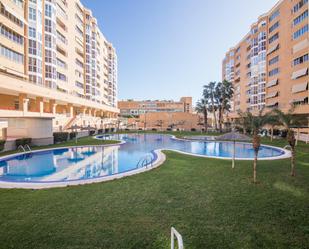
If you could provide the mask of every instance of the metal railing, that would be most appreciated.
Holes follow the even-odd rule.
[[[146,169],[149,164],[152,168],[153,164],[153,159],[152,155],[147,155],[142,157],[141,157],[136,166],[136,168],[139,168],[146,167]]]
[[[175,238],[176,236],[178,247],[178,249],[184,249],[183,240],[181,234],[173,227],[171,227],[171,249],[175,249]]]
[[[21,150],[20,149],[24,151],[22,152],[25,152],[30,151],[28,152],[32,151],[29,145],[27,143],[26,145],[22,146],[24,145],[19,145],[17,149],[17,150]]]

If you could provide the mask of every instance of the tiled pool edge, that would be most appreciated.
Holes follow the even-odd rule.
[[[24,182],[18,182],[0,181],[0,189],[45,189],[65,187],[72,186],[76,186],[104,182],[119,179],[126,177],[149,171],[162,165],[166,158],[165,154],[160,150],[155,150],[154,152],[157,156],[156,160],[153,162],[152,166],[145,167],[113,175],[83,180],[70,181],[66,182],[34,182],[30,183]],[[119,144],[113,145],[103,145],[106,146],[114,146]],[[63,147],[66,148],[68,147]],[[18,153],[21,154],[23,153]]]

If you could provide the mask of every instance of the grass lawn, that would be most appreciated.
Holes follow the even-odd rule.
[[[0,190],[0,249],[12,248],[33,249],[39,248],[50,249],[64,248],[73,249],[109,249],[133,248],[137,249],[152,248],[169,248],[170,227],[174,226],[183,236],[186,249],[229,248],[308,248],[309,242],[309,146],[302,143],[297,147],[297,176],[293,178],[289,176],[290,169],[289,160],[269,161],[259,161],[258,166],[258,179],[260,183],[256,185],[251,184],[252,162],[237,161],[236,168],[232,171],[230,161],[193,157],[173,152],[166,151],[167,161],[160,167],[149,172],[109,182],[81,186],[42,190]],[[285,141],[274,141],[272,145],[285,146]],[[89,144],[89,138],[85,138],[84,144]],[[269,140],[263,139],[263,143],[270,143]]]

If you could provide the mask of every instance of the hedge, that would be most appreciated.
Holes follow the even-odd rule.
[[[69,137],[71,141],[73,139],[76,138],[77,134],[77,132],[70,132]]]
[[[104,130],[102,129],[98,129],[98,134],[103,134]]]
[[[20,145],[25,146],[26,144],[29,145],[30,145],[32,141],[32,139],[30,138],[19,138],[21,139],[17,139],[15,142],[17,149]]]
[[[0,151],[3,151],[4,150],[4,146],[6,141],[4,140],[0,140]]]
[[[89,132],[89,136],[93,136],[94,135],[96,131],[94,130],[90,130]]]
[[[65,142],[68,140],[69,134],[68,132],[55,132],[53,133],[54,141],[55,145],[56,143]]]

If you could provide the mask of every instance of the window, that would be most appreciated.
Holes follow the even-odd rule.
[[[308,61],[308,54],[306,54],[302,56],[295,59],[294,58],[293,65],[295,66],[303,63]]]
[[[36,39],[36,29],[31,27],[29,27],[29,37]]]
[[[276,34],[270,37],[269,40],[269,44],[270,44],[275,41],[279,38],[279,33],[276,33]]]
[[[297,39],[309,31],[308,30],[309,25],[307,24],[301,28],[295,32],[294,31],[293,38],[294,40]]]
[[[57,72],[57,78],[62,81],[65,81],[66,83],[67,79],[66,75],[65,75],[61,73]]]
[[[37,42],[32,40],[29,40],[29,54],[32,55],[36,55],[37,53],[37,47],[36,49],[37,45]]]
[[[295,26],[297,25],[307,18],[308,18],[308,10],[306,10],[306,11],[301,14],[301,15],[294,19],[293,24]]]
[[[16,17],[11,13],[7,11],[2,3],[0,1],[0,13],[11,21],[15,23],[17,25],[21,27],[23,27],[23,21]]]
[[[269,65],[272,65],[278,62],[279,60],[279,56],[277,56],[269,60]]]
[[[45,31],[51,33],[52,33],[52,21],[48,19],[45,19]]]
[[[3,25],[0,27],[0,31],[1,35],[12,41],[22,45],[24,40],[22,36],[16,33],[10,29]]]
[[[8,59],[18,63],[23,64],[24,60],[24,59],[23,55],[12,50],[0,44],[0,54]]]
[[[75,83],[76,86],[83,89],[84,87],[84,86],[81,82],[77,81]]]
[[[295,13],[301,9],[304,5],[308,3],[308,0],[303,0],[299,1],[295,6],[294,4],[293,11]]]
[[[279,9],[275,11],[269,18],[269,22],[270,22],[276,18],[280,15],[280,13]]]
[[[62,68],[66,69],[67,68],[67,64],[63,61],[61,59],[57,58],[57,65]]]
[[[279,27],[279,21],[278,21],[272,25],[269,29],[269,33],[273,32],[273,31]]]
[[[31,7],[29,7],[29,19],[33,21],[36,21],[36,9],[35,9]]]
[[[276,68],[270,71],[269,72],[269,77],[271,77],[279,73],[279,68]]]

